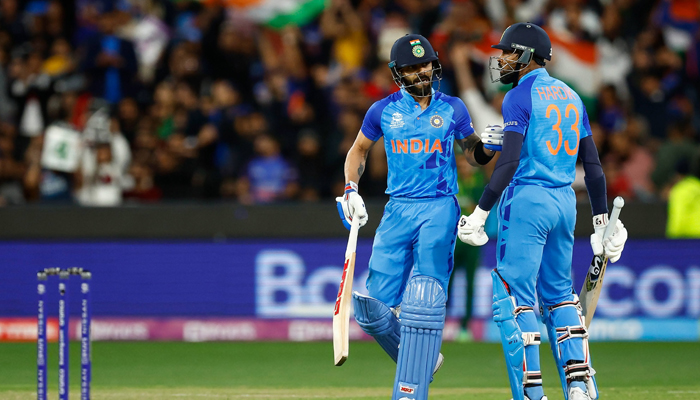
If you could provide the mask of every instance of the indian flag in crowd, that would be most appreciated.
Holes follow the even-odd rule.
[[[595,43],[574,39],[569,39],[548,30],[553,47],[552,62],[547,67],[550,74],[566,83],[577,92],[590,112],[594,111],[595,99],[600,89],[601,83],[598,61],[599,55]]]
[[[266,25],[272,28],[279,29],[289,25],[303,25],[312,20],[322,12],[328,3],[328,0],[202,0],[203,3],[209,5],[222,5],[226,7],[236,8],[247,15],[250,20]]]

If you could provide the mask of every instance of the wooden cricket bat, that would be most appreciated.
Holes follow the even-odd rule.
[[[602,288],[604,275],[608,261],[608,257],[594,255],[588,270],[587,275],[580,293],[580,301],[585,322],[586,328],[589,327],[596,309],[598,301]],[[613,202],[613,208],[605,232],[604,230],[603,241],[607,239],[614,231],[621,210],[624,205],[624,199],[618,195]]]
[[[353,217],[352,223],[345,255],[345,261],[338,293],[334,308],[333,321],[333,332],[334,362],[336,366],[340,366],[347,360],[349,351],[349,324],[354,271],[356,256],[356,251],[359,227],[359,218]]]

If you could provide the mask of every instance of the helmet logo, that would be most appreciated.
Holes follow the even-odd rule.
[[[418,44],[419,45],[414,45],[412,49],[412,53],[415,57],[420,58],[424,56],[425,54],[425,50],[422,45]]]
[[[444,121],[442,117],[438,115],[436,115],[430,118],[430,123],[433,127],[438,128],[442,127],[444,123]]]

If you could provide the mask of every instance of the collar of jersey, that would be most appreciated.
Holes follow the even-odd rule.
[[[405,90],[407,89],[400,89],[404,99],[406,102],[418,104],[418,102],[414,99],[412,95],[411,95]],[[431,88],[432,92],[431,99],[431,101],[428,107],[434,103],[435,97],[436,92],[434,88]]]
[[[539,75],[547,75],[548,77],[548,73],[545,68],[538,68],[532,71],[531,71],[522,77],[518,82],[518,84],[522,83],[523,82],[527,79],[532,76]]]

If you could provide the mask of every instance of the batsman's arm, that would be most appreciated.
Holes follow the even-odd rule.
[[[606,179],[601,164],[595,143],[590,135],[580,140],[579,153],[579,159],[581,160],[584,171],[584,179],[592,209],[592,214],[595,216],[608,213],[606,187]]]
[[[458,139],[456,140],[467,160],[472,166],[480,166],[488,164],[496,153],[496,152],[485,148],[478,134],[475,132],[463,139]]]
[[[366,162],[369,152],[376,142],[366,137],[362,131],[360,130],[354,143],[348,152],[344,166],[345,182],[353,182],[358,183],[362,175],[365,170]]]
[[[486,211],[490,211],[500,197],[503,191],[510,183],[519,165],[520,159],[520,155],[524,139],[524,136],[518,132],[506,131],[504,134],[503,145],[503,149],[496,165],[490,181],[485,188],[479,201],[479,208]]]

